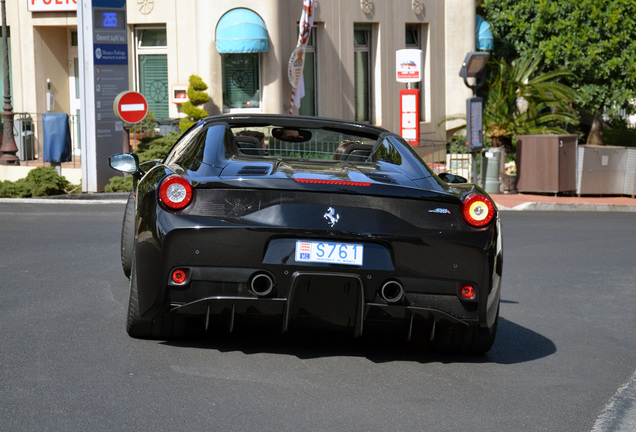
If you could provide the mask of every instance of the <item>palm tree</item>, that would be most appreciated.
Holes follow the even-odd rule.
[[[532,58],[521,58],[508,63],[505,59],[493,60],[491,65],[494,69],[487,84],[488,94],[484,108],[483,117],[485,135],[490,138],[491,144],[496,147],[502,146],[511,151],[513,136],[532,134],[565,133],[567,125],[574,125],[578,123],[577,114],[571,104],[576,96],[575,90],[559,82],[560,78],[570,75],[568,71],[560,70],[535,75],[541,59],[537,56]]]

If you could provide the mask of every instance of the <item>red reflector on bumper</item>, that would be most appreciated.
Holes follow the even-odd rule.
[[[180,285],[185,283],[187,279],[187,275],[185,271],[181,269],[178,269],[172,272],[172,279],[175,284]]]
[[[476,288],[469,284],[464,284],[460,286],[460,292],[459,290],[461,297],[465,300],[474,300],[476,297],[477,293]]]

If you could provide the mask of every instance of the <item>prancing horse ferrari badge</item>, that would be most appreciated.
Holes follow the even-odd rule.
[[[327,213],[324,214],[324,218],[328,220],[330,222],[328,222],[331,227],[334,227],[337,222],[338,222],[339,218],[339,216],[336,212],[334,208],[330,207],[329,206]]]

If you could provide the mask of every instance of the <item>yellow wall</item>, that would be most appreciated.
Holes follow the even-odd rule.
[[[69,90],[69,66],[68,47],[60,41],[66,41],[68,36],[68,29],[64,27],[48,27],[40,26],[34,28],[35,87],[38,95],[38,112],[47,112],[46,105],[47,80],[50,80],[50,87],[55,99],[54,109],[49,112],[70,113]]]

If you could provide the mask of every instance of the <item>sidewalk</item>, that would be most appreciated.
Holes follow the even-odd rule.
[[[500,210],[504,211],[508,210],[547,211],[615,211],[636,212],[636,198],[624,196],[558,196],[547,194],[531,194],[514,193],[510,194],[491,194],[491,196]]]

